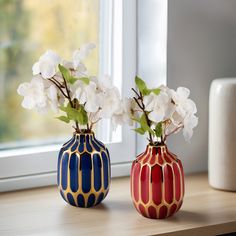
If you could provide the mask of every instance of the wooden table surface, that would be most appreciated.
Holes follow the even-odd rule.
[[[197,174],[186,177],[186,193],[183,206],[177,214],[165,220],[154,220],[145,218],[137,213],[132,204],[129,192],[129,178],[123,178],[113,179],[110,192],[104,202],[96,207],[88,209],[77,208],[69,205],[61,198],[56,187],[49,187],[5,193],[0,194],[0,235],[61,235],[65,236],[78,235],[161,235],[212,235],[221,234],[229,232],[236,232],[236,193],[215,190],[209,187],[206,174]]]

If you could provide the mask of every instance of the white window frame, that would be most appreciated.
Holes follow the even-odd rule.
[[[107,22],[111,22],[111,16],[113,22],[123,29],[120,38],[120,62],[119,66],[121,70],[120,76],[122,76],[122,87],[121,89],[123,97],[131,95],[131,88],[134,87],[134,78],[136,74],[136,14],[137,10],[136,5],[136,0],[101,0],[100,14],[103,20],[101,21],[102,29],[101,36],[102,34],[100,49],[102,53],[107,53],[107,47],[112,49],[109,53],[109,57],[102,59],[101,71],[109,73],[110,72],[116,73],[118,69],[109,63],[116,61],[116,54],[115,47],[108,47],[115,44],[118,38],[113,36],[116,34],[115,29],[112,24],[107,27],[104,27]],[[28,188],[52,185],[56,184],[56,179],[57,157],[61,145],[49,145],[45,146],[41,146],[0,151],[0,192]],[[129,175],[131,163],[134,159],[136,155],[135,140],[135,133],[128,127],[123,126],[122,129],[122,138],[121,142],[106,144],[110,152],[111,159],[112,177]],[[120,12],[116,12],[117,3],[119,6]],[[118,23],[122,20],[122,24]]]

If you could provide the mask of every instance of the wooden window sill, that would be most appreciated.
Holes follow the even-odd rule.
[[[170,218],[163,220],[153,220],[145,218],[138,214],[134,208],[130,197],[129,178],[123,178],[113,179],[110,192],[104,202],[96,207],[87,209],[73,207],[65,203],[62,199],[56,187],[49,187],[20,191],[6,193],[2,193],[0,197],[0,235],[91,235],[168,235],[212,235],[236,232],[236,193],[219,191],[213,189],[208,186],[207,174],[198,174],[186,176],[186,193],[183,206],[179,212]]]

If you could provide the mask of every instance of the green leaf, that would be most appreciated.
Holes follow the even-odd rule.
[[[73,84],[79,79],[75,77],[70,76],[72,77],[70,77],[68,82],[71,84]]]
[[[161,91],[161,89],[157,88],[153,89],[151,89],[151,93],[152,91],[155,95],[159,95]]]
[[[80,78],[72,77],[72,75],[69,79],[69,83],[72,84],[73,84],[78,80],[79,80],[85,83],[85,84],[89,84],[89,80],[90,82],[89,78],[85,77]]]
[[[67,107],[61,106],[58,108],[62,111],[67,112]]]
[[[80,118],[79,123],[83,125],[87,124],[88,122],[88,118],[87,113],[82,105],[80,105],[79,111],[81,115],[80,114]]]
[[[142,129],[146,131],[149,130],[150,126],[149,128],[146,118],[147,117],[143,114],[140,119],[140,122]]]
[[[82,81],[86,84],[89,84],[90,81],[89,78],[85,77],[80,77],[82,78],[77,78]]]
[[[70,83],[71,76],[69,70],[63,66],[59,64],[58,67],[60,71],[63,76],[63,77],[66,81],[66,82]]]
[[[155,135],[155,133],[149,126],[147,122],[145,114],[143,114],[140,119],[140,124],[142,129],[146,132],[147,131],[153,135]]]
[[[160,122],[156,125],[155,129],[155,133],[157,137],[161,137],[162,133],[162,122]]]
[[[70,107],[69,109],[68,107],[67,114],[70,119],[70,120],[74,120],[81,124],[83,123],[83,117],[79,110],[75,109]]]
[[[75,120],[79,122],[80,117],[80,113],[78,112],[79,111],[71,107],[67,107],[67,111],[66,111],[68,116],[71,120]]]
[[[66,81],[67,82],[71,84],[73,84],[78,80],[82,81],[86,84],[89,84],[89,80],[90,82],[89,78],[85,77],[78,78],[71,76],[70,71],[66,68],[63,66],[59,64],[58,67],[60,71],[63,76],[63,77]]]
[[[146,131],[144,130],[140,127],[141,128],[138,128],[134,129],[134,131],[142,135],[144,135]]]
[[[86,125],[88,122],[87,112],[85,111],[83,106],[81,105],[80,104],[79,109],[72,108],[69,103],[66,107],[61,106],[60,109],[61,110],[65,112],[66,112],[68,118],[71,120],[77,121],[78,123],[82,125]]]
[[[64,116],[58,116],[60,117],[55,117],[58,119],[66,123],[69,123],[70,121],[70,119],[68,117]]]
[[[137,76],[135,78],[135,82],[137,87],[142,94],[144,94],[144,92],[147,88],[146,84],[142,79]]]
[[[151,92],[151,90],[146,88],[146,90],[145,88],[142,94],[145,95],[149,95]]]
[[[131,120],[136,121],[134,122],[140,123],[140,119],[133,117],[131,117]]]
[[[135,82],[137,87],[142,94],[145,95],[149,95],[152,91],[155,95],[159,95],[159,94],[161,90],[159,88],[149,89],[147,88],[146,84],[142,79],[137,76],[135,78]]]

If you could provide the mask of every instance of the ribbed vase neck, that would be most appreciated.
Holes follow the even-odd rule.
[[[168,152],[168,148],[167,148],[166,144],[162,144],[154,145],[148,144],[146,148],[146,152],[152,153],[154,152],[158,153],[158,151],[164,152],[162,153]]]
[[[85,139],[94,139],[95,136],[93,132],[87,133],[80,133],[74,132],[73,135],[74,138],[77,139],[82,139],[80,138]]]
[[[162,165],[165,163],[171,163],[174,161],[178,160],[177,156],[169,151],[166,145],[165,144],[161,145],[149,145],[151,144],[147,145],[145,152],[141,153],[137,158],[137,161],[143,164],[147,163],[152,166],[156,164]]]

